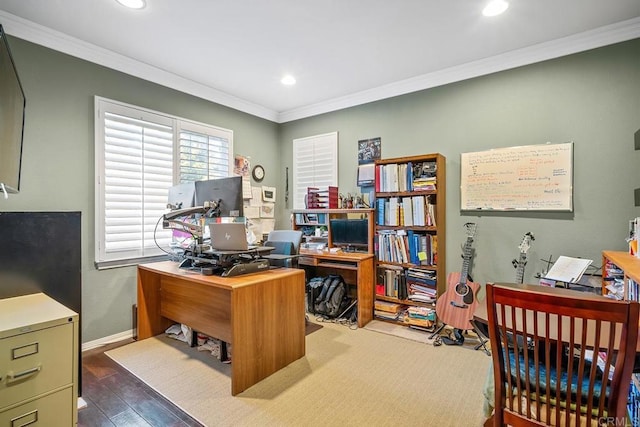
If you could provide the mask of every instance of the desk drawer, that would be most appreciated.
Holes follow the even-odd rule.
[[[318,262],[317,258],[308,256],[300,256],[298,259],[298,264],[301,265],[315,266],[319,263]]]
[[[41,427],[68,427],[73,425],[73,411],[78,410],[73,407],[74,402],[72,386],[54,393],[40,398],[10,409],[0,413],[0,427],[16,427],[20,426]]]
[[[69,323],[58,326],[10,337],[0,340],[0,410],[6,407],[63,386],[73,384],[73,324]]]

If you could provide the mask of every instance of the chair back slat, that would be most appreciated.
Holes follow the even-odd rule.
[[[498,285],[488,284],[486,301],[493,361],[495,390],[495,406],[494,425],[596,426],[606,416],[622,421],[626,415],[626,399],[630,382],[638,337],[639,307],[638,302],[616,301],[575,292],[563,294],[548,294],[515,285]]]

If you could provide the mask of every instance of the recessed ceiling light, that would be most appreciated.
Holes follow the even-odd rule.
[[[116,0],[117,2],[126,7],[133,9],[140,9],[145,8],[146,4],[145,0]]]
[[[296,83],[296,79],[291,75],[286,75],[281,79],[281,83],[284,85],[293,85]]]
[[[509,5],[507,1],[503,0],[491,0],[487,5],[482,11],[483,15],[488,17],[495,16],[503,13],[507,9]]]

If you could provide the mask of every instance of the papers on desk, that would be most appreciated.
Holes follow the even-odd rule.
[[[577,283],[593,261],[587,259],[567,257],[561,255],[549,270],[545,276],[546,279],[550,279],[567,283]]]

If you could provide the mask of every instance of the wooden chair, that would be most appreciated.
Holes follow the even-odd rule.
[[[487,308],[495,387],[493,425],[534,426],[583,426],[624,425],[627,417],[626,405],[638,338],[639,306],[638,302],[616,301],[580,292],[568,291],[561,295],[545,293],[543,287],[539,292],[528,286],[487,284]]]

